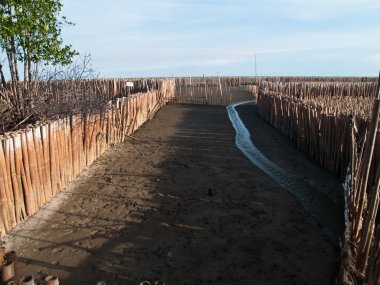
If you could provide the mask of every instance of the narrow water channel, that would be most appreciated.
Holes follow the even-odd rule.
[[[337,246],[344,229],[343,211],[327,196],[314,188],[305,180],[297,176],[290,174],[267,158],[262,152],[255,147],[251,140],[249,131],[241,120],[235,108],[237,106],[245,104],[252,103],[252,101],[248,101],[229,105],[227,108],[228,114],[236,133],[236,145],[250,161],[273,179],[280,185],[288,190],[295,195],[301,205],[314,216],[318,218],[325,232]]]

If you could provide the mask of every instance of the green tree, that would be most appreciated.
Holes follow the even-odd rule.
[[[2,49],[5,50],[7,57],[12,81],[14,82],[19,80],[18,75],[17,56],[15,36],[16,32],[16,27],[14,19],[13,10],[14,12],[13,6],[11,0],[0,0],[0,44]]]
[[[22,63],[24,71],[24,82],[30,82],[38,77],[38,68],[39,64],[50,64],[54,65],[59,64],[69,64],[76,52],[71,45],[64,45],[61,35],[61,30],[64,25],[74,25],[68,21],[65,16],[61,16],[62,4],[60,0],[0,0],[0,42],[1,48],[6,52],[12,81],[17,83],[19,79],[18,62]]]

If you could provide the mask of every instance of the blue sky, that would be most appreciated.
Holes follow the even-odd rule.
[[[380,68],[380,0],[374,0],[197,0],[140,0],[136,1],[124,0],[61,0],[64,6],[63,13],[77,26],[64,28],[64,40],[81,53],[91,53],[96,67],[104,77],[190,76],[211,75],[254,75],[254,56],[256,52],[259,75],[353,75],[376,76]]]

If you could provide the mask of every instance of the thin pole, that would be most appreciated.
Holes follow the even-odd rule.
[[[257,64],[257,57],[256,52],[254,56],[255,56],[255,73],[256,81],[256,85],[258,85],[258,79]]]

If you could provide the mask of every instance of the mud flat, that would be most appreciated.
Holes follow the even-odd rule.
[[[336,273],[337,252],[335,246],[323,231],[319,222],[301,207],[294,196],[276,183],[266,174],[254,166],[235,146],[235,132],[223,107],[175,105],[166,107],[157,114],[156,118],[145,125],[125,143],[110,150],[37,214],[15,229],[6,239],[7,249],[17,251],[20,263],[19,268],[21,274],[32,274],[36,277],[53,274],[58,276],[63,284],[96,284],[100,279],[110,284],[137,284],[142,280],[161,280],[168,284],[332,284]],[[286,167],[288,145],[268,129],[262,128],[256,141],[268,155],[279,158],[282,167]],[[328,175],[317,167],[307,174],[307,179],[318,184],[319,175]],[[305,163],[312,164],[307,158],[298,163],[295,158],[291,161],[302,176]],[[334,189],[339,183],[330,177],[323,181],[324,188]],[[254,111],[243,110],[247,116]]]

